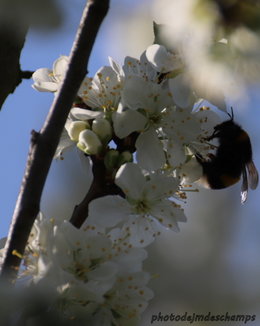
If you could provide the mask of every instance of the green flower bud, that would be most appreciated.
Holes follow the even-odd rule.
[[[117,150],[113,149],[110,149],[106,154],[104,159],[104,163],[106,167],[107,170],[112,170],[116,167],[118,166],[119,152]]]
[[[121,153],[119,157],[118,164],[119,167],[125,163],[130,162],[134,161],[133,160],[133,157],[131,153],[129,151],[125,151]]]
[[[102,142],[108,142],[112,137],[112,128],[110,123],[107,119],[103,118],[98,118],[94,120],[92,124],[92,130],[98,135]]]
[[[91,155],[95,155],[99,153],[100,152],[102,148],[102,144],[100,140],[96,134],[92,131],[87,129],[85,130],[80,132],[79,136],[79,140],[77,144],[77,147],[81,150],[87,154]]]
[[[67,127],[66,125],[66,129],[70,138],[74,141],[78,141],[79,137],[79,135],[83,130],[91,128],[88,122],[86,121],[72,121]]]

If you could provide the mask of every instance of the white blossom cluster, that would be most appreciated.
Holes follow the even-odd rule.
[[[116,326],[136,325],[153,294],[147,285],[151,275],[143,271],[143,262],[147,255],[145,248],[154,241],[163,229],[179,230],[179,222],[185,222],[186,218],[182,206],[191,183],[202,177],[202,169],[195,157],[196,152],[206,157],[211,147],[204,139],[211,134],[219,119],[215,113],[203,104],[203,100],[191,89],[180,54],[169,52],[162,45],[154,44],[147,49],[138,60],[127,56],[122,67],[109,58],[110,65],[100,68],[93,78],[86,77],[78,92],[78,96],[67,120],[55,157],[62,158],[65,150],[72,147],[77,147],[87,161],[94,165],[98,162],[103,164],[106,180],[104,194],[90,201],[87,220],[79,230],[68,221],[60,219],[48,219],[40,215],[34,225],[25,254],[23,275],[28,278],[27,282],[29,287],[48,289],[54,293],[49,310],[58,310],[68,320],[78,323],[82,321],[81,325]],[[54,62],[53,70],[44,68],[37,70],[33,75],[34,82],[33,87],[40,91],[57,92],[65,75],[68,65],[68,57],[62,56]]]
[[[221,102],[223,94],[238,100],[244,100],[247,94],[246,90],[247,86],[247,82],[252,82],[259,81],[259,56],[260,52],[259,27],[254,26],[249,23],[254,21],[254,15],[259,16],[259,8],[253,3],[241,1],[234,1],[228,5],[224,2],[212,0],[207,1],[199,0],[153,0],[153,19],[159,24],[163,24],[164,27],[160,36],[168,45],[179,48],[182,53],[182,58],[188,66],[189,78],[194,87],[209,99],[214,100],[214,102]],[[223,17],[224,11],[233,8],[233,13]],[[258,17],[255,21],[259,21]]]
[[[33,284],[42,288],[56,288],[56,301],[51,309],[61,310],[69,320],[82,321],[87,324],[94,325],[136,325],[141,312],[146,308],[148,300],[152,299],[153,293],[146,285],[150,278],[148,273],[142,271],[142,263],[147,254],[144,249],[134,247],[124,240],[101,232],[92,225],[79,230],[67,221],[57,221],[45,218],[41,214],[38,218],[31,233],[25,261],[26,268],[25,273],[29,275]]]

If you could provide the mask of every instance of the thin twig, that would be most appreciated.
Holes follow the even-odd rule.
[[[91,157],[92,162],[92,166],[93,180],[91,185],[87,193],[82,202],[75,206],[73,213],[71,217],[70,221],[75,227],[80,228],[87,218],[88,217],[89,203],[93,200],[97,198],[109,195],[119,195],[124,197],[124,194],[120,188],[116,185],[111,177],[105,167],[104,160],[94,156]]]
[[[75,207],[70,221],[75,227],[80,228],[87,218],[88,217],[89,205],[91,201],[97,198],[109,195],[119,195],[125,199],[125,193],[115,184],[114,180],[113,173],[106,170],[104,162],[104,159],[98,157],[92,156],[91,158],[92,162],[92,166],[93,180],[91,185],[83,200]],[[129,151],[133,153],[136,151],[135,144],[137,138],[139,134],[136,132],[132,132],[129,136],[122,139],[118,138],[115,134],[113,137],[113,142],[117,145],[116,149],[120,152]]]
[[[30,79],[32,76],[34,72],[34,71],[25,70],[25,71],[23,70],[21,71],[20,72],[20,78],[23,79]]]
[[[69,67],[61,87],[51,107],[50,111],[42,129],[39,133],[33,132],[25,173],[16,205],[8,237],[3,265],[2,266],[1,276],[8,279],[8,281],[15,281],[25,247],[33,224],[39,212],[40,202],[42,192],[52,160],[55,151],[68,114],[72,105],[80,85],[87,71],[87,66],[89,58],[97,33],[109,7],[109,0],[89,0],[85,7],[74,44],[71,51]]]
[[[105,189],[105,185],[106,171],[103,160],[97,160],[94,155],[93,157],[91,157],[92,162],[92,166],[93,180],[90,187],[87,192],[82,202],[75,206],[73,213],[70,219],[70,221],[75,227],[80,228],[86,219],[88,215],[88,209],[89,203],[93,200],[97,198],[105,195],[104,191]]]

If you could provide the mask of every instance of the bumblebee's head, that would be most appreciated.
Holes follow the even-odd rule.
[[[219,124],[214,127],[214,135],[219,138],[227,138],[231,139],[236,137],[240,134],[242,130],[240,126],[233,121],[233,117],[232,119],[222,122],[224,123]]]
[[[223,122],[224,123],[219,124],[214,127],[214,131],[213,135],[216,137],[221,138],[232,138],[237,137],[242,130],[240,126],[234,122],[234,116],[233,109],[231,106],[231,113],[228,113],[228,115],[230,118],[230,119]]]

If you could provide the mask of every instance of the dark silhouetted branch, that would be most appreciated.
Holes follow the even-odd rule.
[[[0,22],[0,86],[0,109],[9,94],[13,93],[15,89],[21,81],[20,59],[20,55],[24,44],[28,28],[22,23],[16,23],[18,24],[9,23],[5,22]]]
[[[92,156],[92,164],[93,180],[91,185],[86,195],[80,204],[75,207],[70,221],[75,227],[80,228],[87,218],[88,217],[89,203],[93,200],[97,198],[109,195],[119,195],[123,197],[125,196],[121,189],[116,185],[106,169],[103,158],[99,159],[98,157]]]
[[[21,79],[30,79],[32,76],[34,72],[35,71],[29,71],[25,70],[27,71],[21,71],[20,74]]]

